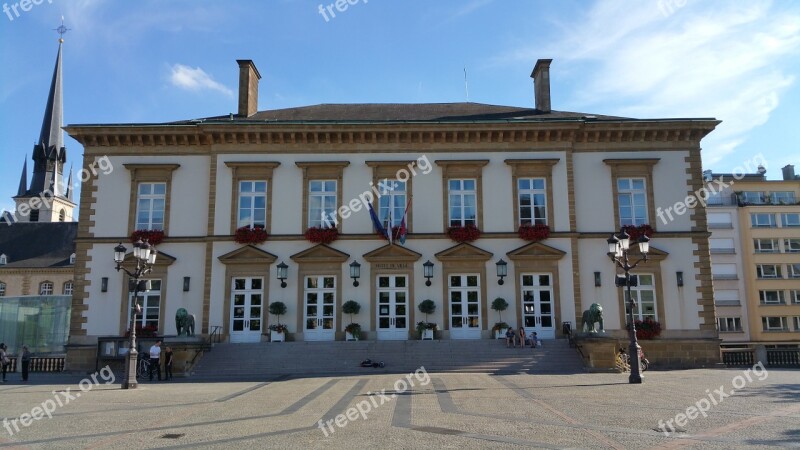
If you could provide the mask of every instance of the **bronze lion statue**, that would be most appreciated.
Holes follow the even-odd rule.
[[[593,303],[588,310],[584,310],[582,318],[582,331],[593,333],[600,332],[604,332],[603,319],[602,313],[603,309],[601,305],[597,303]],[[599,322],[599,329],[595,328]]]
[[[179,308],[176,313],[175,319],[178,336],[193,336],[195,329],[195,319],[194,315],[190,315],[185,308]]]

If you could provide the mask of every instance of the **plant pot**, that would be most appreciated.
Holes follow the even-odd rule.
[[[505,332],[500,330],[496,330],[494,333],[494,339],[504,339],[505,337]]]
[[[422,332],[421,336],[421,340],[433,340],[434,338],[434,330],[430,329],[427,329]]]
[[[285,340],[285,333],[283,332],[270,331],[270,341],[273,342],[284,342]]]
[[[349,332],[346,332],[346,341],[358,341],[359,339],[360,338],[354,335]]]

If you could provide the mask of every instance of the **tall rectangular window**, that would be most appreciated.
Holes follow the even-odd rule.
[[[74,285],[73,281],[68,281],[63,284],[63,295],[72,295],[74,291]]]
[[[478,225],[477,218],[477,202],[476,179],[450,179],[448,183],[449,209],[449,226],[455,226]]]
[[[800,264],[794,263],[796,264],[789,264],[787,265],[788,273],[788,277],[791,278],[800,278]]]
[[[796,304],[800,304],[800,290],[794,289],[796,290],[791,290],[790,293],[792,303]]]
[[[754,247],[756,253],[779,253],[779,248],[777,239],[754,239]]]
[[[267,181],[239,181],[239,204],[238,227],[248,226],[252,228],[266,228]]]
[[[787,322],[785,317],[762,317],[762,321],[763,331],[783,331],[788,330]]]
[[[311,180],[309,183],[309,204],[308,227],[335,227],[335,223],[339,220],[336,216],[337,190],[337,180]]]
[[[782,227],[800,227],[800,213],[786,213],[782,215]]]
[[[618,178],[617,183],[620,225],[631,225],[636,226],[648,223],[647,202],[646,182],[645,178]]]
[[[166,197],[166,183],[139,183],[138,188],[136,221],[135,230],[164,230],[164,224]]]
[[[546,193],[546,178],[519,178],[517,181],[518,193],[519,225],[548,224]]]
[[[392,189],[380,190],[382,195],[379,199],[379,205],[378,216],[384,227],[388,226],[393,227],[401,224],[407,203],[407,184],[405,181],[389,180],[383,180],[380,184]]]
[[[761,213],[751,213],[751,227],[777,227],[775,214]]]
[[[643,320],[647,318],[657,320],[656,302],[655,277],[653,274],[638,274],[638,286],[631,288],[631,297],[638,306],[634,311],[634,316],[635,320]],[[626,317],[630,312],[629,303],[625,301]]]
[[[148,328],[154,331],[159,330],[160,321],[161,289],[161,280],[150,280],[150,290],[145,292],[139,292],[138,300],[141,307],[142,312],[136,316],[136,326],[139,328]],[[128,319],[126,323],[130,324],[131,319],[130,314],[133,304],[133,291],[129,295]]]

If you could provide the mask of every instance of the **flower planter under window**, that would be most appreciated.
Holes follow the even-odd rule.
[[[471,242],[476,240],[481,236],[481,232],[475,225],[469,224],[465,226],[456,226],[450,227],[447,231],[447,235],[453,240],[460,243],[467,242]]]
[[[649,224],[643,224],[638,226],[632,226],[630,225],[622,227],[629,235],[632,242],[637,241],[640,237],[644,235],[649,238],[653,235],[655,231]]]
[[[330,228],[313,227],[308,229],[305,233],[305,238],[309,241],[313,243],[322,244],[328,244],[333,242],[337,240],[339,236],[338,229],[334,227]]]
[[[260,244],[264,242],[268,239],[268,235],[266,231],[263,227],[255,227],[245,226],[237,229],[234,236],[235,243],[244,244]]]
[[[131,234],[130,239],[131,243],[135,243],[140,240],[144,242],[145,241],[151,245],[156,246],[160,244],[165,238],[165,234],[163,230],[136,230]]]
[[[548,238],[550,233],[550,229],[548,225],[542,224],[531,225],[529,224],[525,224],[519,227],[518,232],[519,237],[524,240],[534,242],[543,240]]]

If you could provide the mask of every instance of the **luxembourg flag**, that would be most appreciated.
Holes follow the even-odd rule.
[[[383,226],[376,213],[373,208],[372,204],[370,202],[368,205],[369,211],[375,230],[388,238],[386,229]]]
[[[406,220],[408,211],[412,200],[410,197],[408,202],[403,215],[398,233],[398,238],[401,244],[405,244],[407,232]]]

